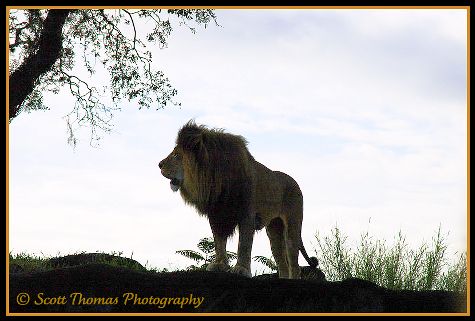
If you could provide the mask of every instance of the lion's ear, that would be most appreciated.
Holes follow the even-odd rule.
[[[203,129],[196,125],[194,122],[190,121],[179,131],[176,143],[185,151],[194,154],[197,161],[206,163],[208,160],[208,152],[205,144],[203,140]]]

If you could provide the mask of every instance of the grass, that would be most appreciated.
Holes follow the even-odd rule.
[[[25,252],[15,254],[9,253],[9,259],[10,269],[12,265],[18,266],[24,272],[39,272],[53,269],[48,257],[25,253]]]
[[[445,239],[439,229],[430,244],[424,243],[418,248],[414,250],[409,248],[402,233],[398,234],[393,245],[388,247],[385,241],[376,240],[367,233],[362,235],[356,248],[348,248],[347,239],[336,226],[331,232],[331,236],[321,237],[317,232],[316,237],[318,246],[316,253],[320,262],[320,267],[329,281],[337,281],[352,277],[364,279],[390,289],[403,290],[443,290],[459,292],[466,292],[467,280],[467,257],[465,252],[458,255],[457,259],[451,261],[447,260]]]

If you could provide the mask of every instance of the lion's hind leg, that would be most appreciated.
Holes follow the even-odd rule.
[[[279,218],[275,218],[267,225],[266,230],[268,236],[270,241],[271,250],[277,265],[278,266],[279,278],[289,278],[289,269],[287,259],[287,252],[285,239],[284,232],[284,226],[282,220]]]
[[[300,249],[302,242],[301,236],[302,218],[302,211],[296,208],[291,212],[287,219],[284,223],[285,231],[284,235],[286,240],[287,256],[289,267],[289,278],[294,279],[300,279],[301,272],[298,260]]]

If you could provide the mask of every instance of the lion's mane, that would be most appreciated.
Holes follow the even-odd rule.
[[[210,129],[203,125],[197,126],[194,121],[189,121],[180,129],[176,141],[177,145],[183,153],[184,182],[180,192],[185,202],[194,206],[199,213],[208,217],[213,232],[221,236],[226,237],[234,233],[236,227],[245,215],[250,215],[251,200],[254,189],[254,176],[252,164],[254,160],[247,148],[247,142],[242,136],[230,134],[221,129]]]

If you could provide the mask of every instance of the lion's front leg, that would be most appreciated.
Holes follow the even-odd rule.
[[[226,248],[227,238],[219,235],[213,232],[213,235],[215,247],[215,260],[209,264],[206,269],[208,271],[222,271],[227,272],[230,268],[228,261],[226,252]]]
[[[239,240],[238,246],[237,261],[236,265],[232,268],[231,272],[249,277],[252,277],[251,270],[251,255],[254,233],[255,233],[254,224],[254,219],[250,216],[243,220],[239,225]]]

